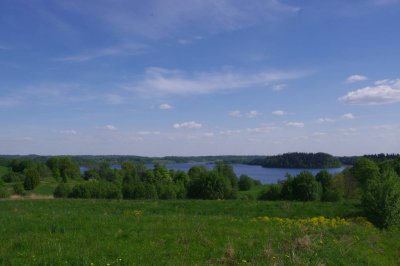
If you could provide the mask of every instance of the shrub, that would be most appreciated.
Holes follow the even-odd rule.
[[[366,217],[377,226],[381,228],[386,228],[400,224],[400,179],[393,170],[389,171],[386,171],[376,178],[369,179],[363,194],[362,203]]]
[[[77,185],[73,187],[69,197],[76,198],[95,198],[114,199],[118,199],[122,198],[121,189],[116,185],[110,182],[102,181],[88,181],[88,182]]]
[[[17,183],[13,185],[13,189],[15,194],[20,195],[24,195],[25,193],[24,187],[22,183]]]
[[[27,190],[33,190],[40,182],[40,178],[39,174],[37,170],[33,168],[31,168],[24,171],[25,176],[24,183],[24,189]]]
[[[239,179],[238,184],[239,190],[243,191],[247,191],[251,189],[254,184],[253,179],[246,175],[241,175]]]
[[[71,191],[71,189],[67,183],[63,182],[62,181],[55,189],[55,190],[53,194],[55,198],[67,198]]]
[[[321,190],[320,184],[316,181],[315,177],[310,172],[306,171],[299,173],[293,180],[292,183],[292,188],[293,198],[297,200],[304,201],[310,201],[317,200],[320,198]]]
[[[274,184],[272,185],[271,185],[264,191],[260,194],[259,199],[262,200],[281,200],[282,198],[282,193],[281,195],[282,187],[282,186],[278,184]]]
[[[7,198],[11,195],[10,194],[8,190],[5,186],[0,186],[0,198]]]
[[[188,191],[188,198],[211,199],[225,199],[233,197],[231,184],[228,179],[221,176],[215,171],[211,171],[209,172],[205,172],[201,174],[197,177],[192,180],[189,186]]]
[[[2,176],[2,180],[5,182],[10,183],[19,182],[24,180],[24,176],[22,174],[14,172],[9,172]]]
[[[377,178],[379,174],[379,168],[373,161],[363,157],[358,160],[350,170],[350,172],[355,178],[359,183],[363,189],[365,189],[369,180],[372,179]]]

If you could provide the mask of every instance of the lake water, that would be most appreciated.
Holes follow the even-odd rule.
[[[296,175],[303,171],[307,170],[311,172],[315,175],[317,173],[323,169],[298,169],[276,168],[264,168],[260,166],[254,165],[236,164],[232,164],[233,169],[238,177],[243,174],[250,176],[254,179],[259,180],[263,184],[271,184],[276,183],[281,180],[285,180],[286,174]],[[164,164],[168,169],[173,170],[181,170],[187,172],[191,167],[200,165],[204,165],[208,169],[212,169],[215,165],[211,163],[206,164],[204,163],[172,163],[170,164]],[[330,173],[335,174],[341,172],[345,167],[341,167],[339,168],[335,168],[327,169]],[[119,165],[113,165],[109,168],[115,169],[119,169],[122,167]],[[146,167],[150,169],[153,168],[153,164],[146,164]],[[81,173],[88,169],[84,167],[81,167]]]

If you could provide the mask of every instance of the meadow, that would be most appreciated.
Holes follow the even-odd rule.
[[[361,211],[356,202],[347,201],[334,203],[308,202],[219,200],[215,201],[201,200],[140,201],[118,200],[89,200],[56,199],[52,200],[0,200],[0,265],[398,265],[398,254],[400,254],[400,231],[377,229],[364,219],[356,218]]]

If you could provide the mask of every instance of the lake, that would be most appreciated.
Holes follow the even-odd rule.
[[[277,168],[264,168],[260,166],[255,165],[237,164],[231,164],[235,173],[238,177],[243,174],[250,176],[254,179],[259,180],[263,184],[272,184],[276,183],[281,180],[285,180],[286,174],[296,175],[305,170],[312,172],[314,175],[323,169],[299,169]],[[173,170],[181,170],[187,172],[191,167],[204,165],[207,169],[211,169],[216,165],[212,163],[168,163],[164,164],[168,169]],[[330,173],[335,174],[341,172],[345,167],[341,167],[339,168],[335,168],[327,169]],[[115,169],[119,169],[122,167],[119,165],[113,165],[109,168]],[[145,164],[148,169],[153,168],[153,164]],[[88,169],[85,167],[81,167],[81,171],[82,173]]]

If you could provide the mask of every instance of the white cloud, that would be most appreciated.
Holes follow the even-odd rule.
[[[329,118],[319,118],[318,120],[317,118],[317,123],[322,123],[333,122],[336,120]]]
[[[388,104],[393,103],[400,102],[400,79],[395,80],[383,80],[376,82],[375,86],[371,86],[356,90],[348,93],[344,96],[339,98],[339,102],[340,101],[346,104],[359,105],[373,105]]]
[[[165,103],[161,104],[158,106],[159,109],[164,110],[168,110],[173,108],[173,106],[169,104]]]
[[[116,131],[118,129],[113,125],[108,125],[104,126],[104,130],[105,129],[112,131]]]
[[[281,91],[285,89],[287,85],[285,84],[277,84],[272,86],[272,90],[277,91]]]
[[[346,79],[346,83],[353,83],[361,81],[364,81],[368,79],[366,76],[360,75],[352,75],[350,76]]]
[[[239,118],[243,116],[241,112],[239,110],[235,110],[233,111],[232,111],[228,114],[233,117]]]
[[[296,71],[292,72],[275,72],[265,71],[253,73],[242,73],[230,71],[214,72],[206,72],[190,74],[177,70],[170,70],[162,68],[153,67],[147,69],[143,80],[135,85],[131,88],[126,88],[145,94],[155,95],[174,94],[207,94],[225,91],[230,91],[252,87],[265,87],[271,82],[281,80],[298,79],[310,74],[307,72]]]
[[[251,111],[250,111],[246,113],[246,117],[251,118],[253,118],[257,116],[261,115],[261,113],[257,111],[253,110]]]
[[[59,131],[61,134],[70,135],[76,135],[79,133],[75,130],[61,130]]]
[[[289,114],[287,112],[280,110],[275,110],[277,111],[273,111],[272,114],[276,116],[283,116]]]
[[[288,126],[293,127],[302,128],[306,125],[302,122],[286,122],[285,125]]]
[[[347,113],[343,115],[342,116],[341,118],[345,120],[352,120],[356,118],[352,113]]]
[[[174,128],[179,129],[198,129],[202,127],[202,125],[203,124],[192,121],[189,121],[191,122],[175,123],[173,126]]]

